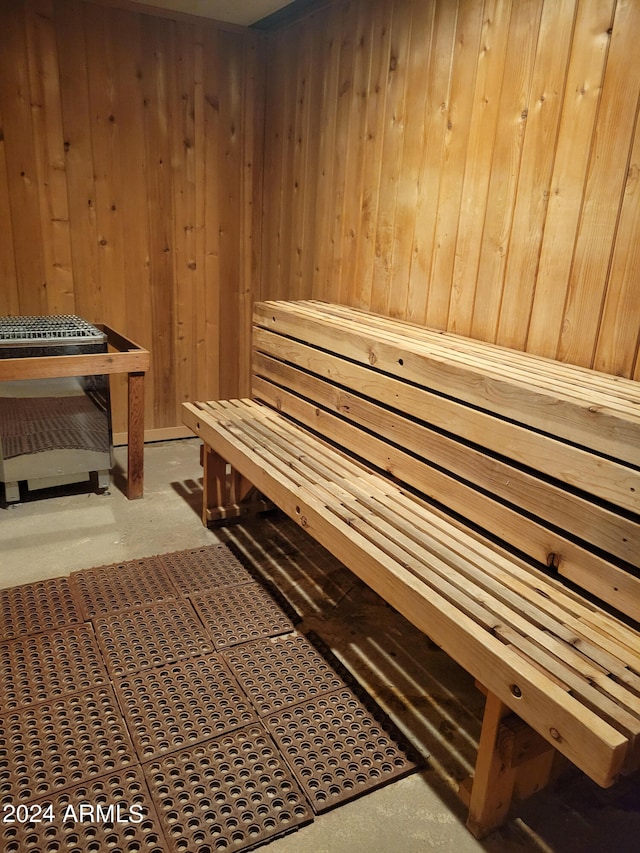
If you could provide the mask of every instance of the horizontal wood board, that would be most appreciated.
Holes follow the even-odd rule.
[[[482,384],[449,381],[432,388],[431,379],[440,363],[446,363],[442,336],[435,335],[441,352],[435,368],[429,361],[431,343],[423,334],[413,339],[410,328],[385,321],[382,329],[368,316],[330,305],[298,303],[260,303],[255,308],[253,396],[365,460],[481,528],[516,547],[542,565],[554,566],[561,575],[640,621],[640,522],[638,514],[639,471],[634,467],[541,432],[492,411],[494,396],[487,405]],[[534,412],[542,394],[551,408],[565,384],[573,393],[560,399],[566,410],[560,426],[574,434],[581,419],[589,419],[593,390],[588,384],[589,372],[579,369],[580,383],[573,382],[574,368],[560,365],[550,388],[535,379],[543,365],[533,358],[531,378],[527,381],[527,355],[517,352],[516,392],[512,395],[508,371],[502,374],[500,398],[514,415],[516,402],[522,401],[524,414]],[[618,456],[630,456],[622,439],[637,429],[633,398],[624,387],[620,399],[608,394],[607,420],[587,425],[595,436],[599,427],[614,424]],[[458,363],[456,370],[482,375],[484,347],[475,343],[470,366]],[[459,388],[473,391],[469,406],[455,399]],[[408,379],[400,378],[412,356],[414,360]],[[605,395],[606,377],[594,375],[594,385],[600,382]],[[464,350],[465,340],[451,335],[452,342]],[[344,315],[337,327],[331,324],[335,313]],[[489,370],[495,353],[489,352]]]

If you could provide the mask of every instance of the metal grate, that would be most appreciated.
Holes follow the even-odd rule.
[[[49,343],[58,345],[63,344],[105,342],[106,335],[88,322],[75,315],[35,316],[0,317],[0,347],[22,345],[29,346],[38,344]]]

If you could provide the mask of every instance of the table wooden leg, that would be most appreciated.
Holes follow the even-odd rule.
[[[128,454],[127,477],[127,496],[131,500],[143,497],[144,473],[144,383],[145,373],[128,373]]]

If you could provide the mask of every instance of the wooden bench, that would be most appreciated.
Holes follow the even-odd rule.
[[[183,421],[204,441],[204,522],[262,509],[270,499],[474,676],[488,695],[473,783],[460,790],[469,803],[468,827],[479,838],[505,820],[513,795],[526,796],[547,783],[556,749],[604,788],[640,766],[640,465],[640,384],[340,306],[313,302],[263,302],[254,307],[252,400],[184,403]]]

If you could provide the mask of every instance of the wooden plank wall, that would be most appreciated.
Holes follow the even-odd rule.
[[[274,35],[268,54],[262,296],[334,300],[556,358],[640,379],[640,138],[639,93],[640,0],[342,0]]]
[[[152,351],[152,368],[147,381],[146,420],[149,438],[168,436],[181,421],[179,407],[183,400],[208,399],[245,393],[251,304],[260,260],[260,203],[263,120],[263,36],[248,30],[220,27],[198,19],[159,17],[78,0],[1,0],[0,17],[0,314],[77,313],[90,320],[105,322]],[[125,410],[122,382],[116,386],[115,432],[123,430]]]

